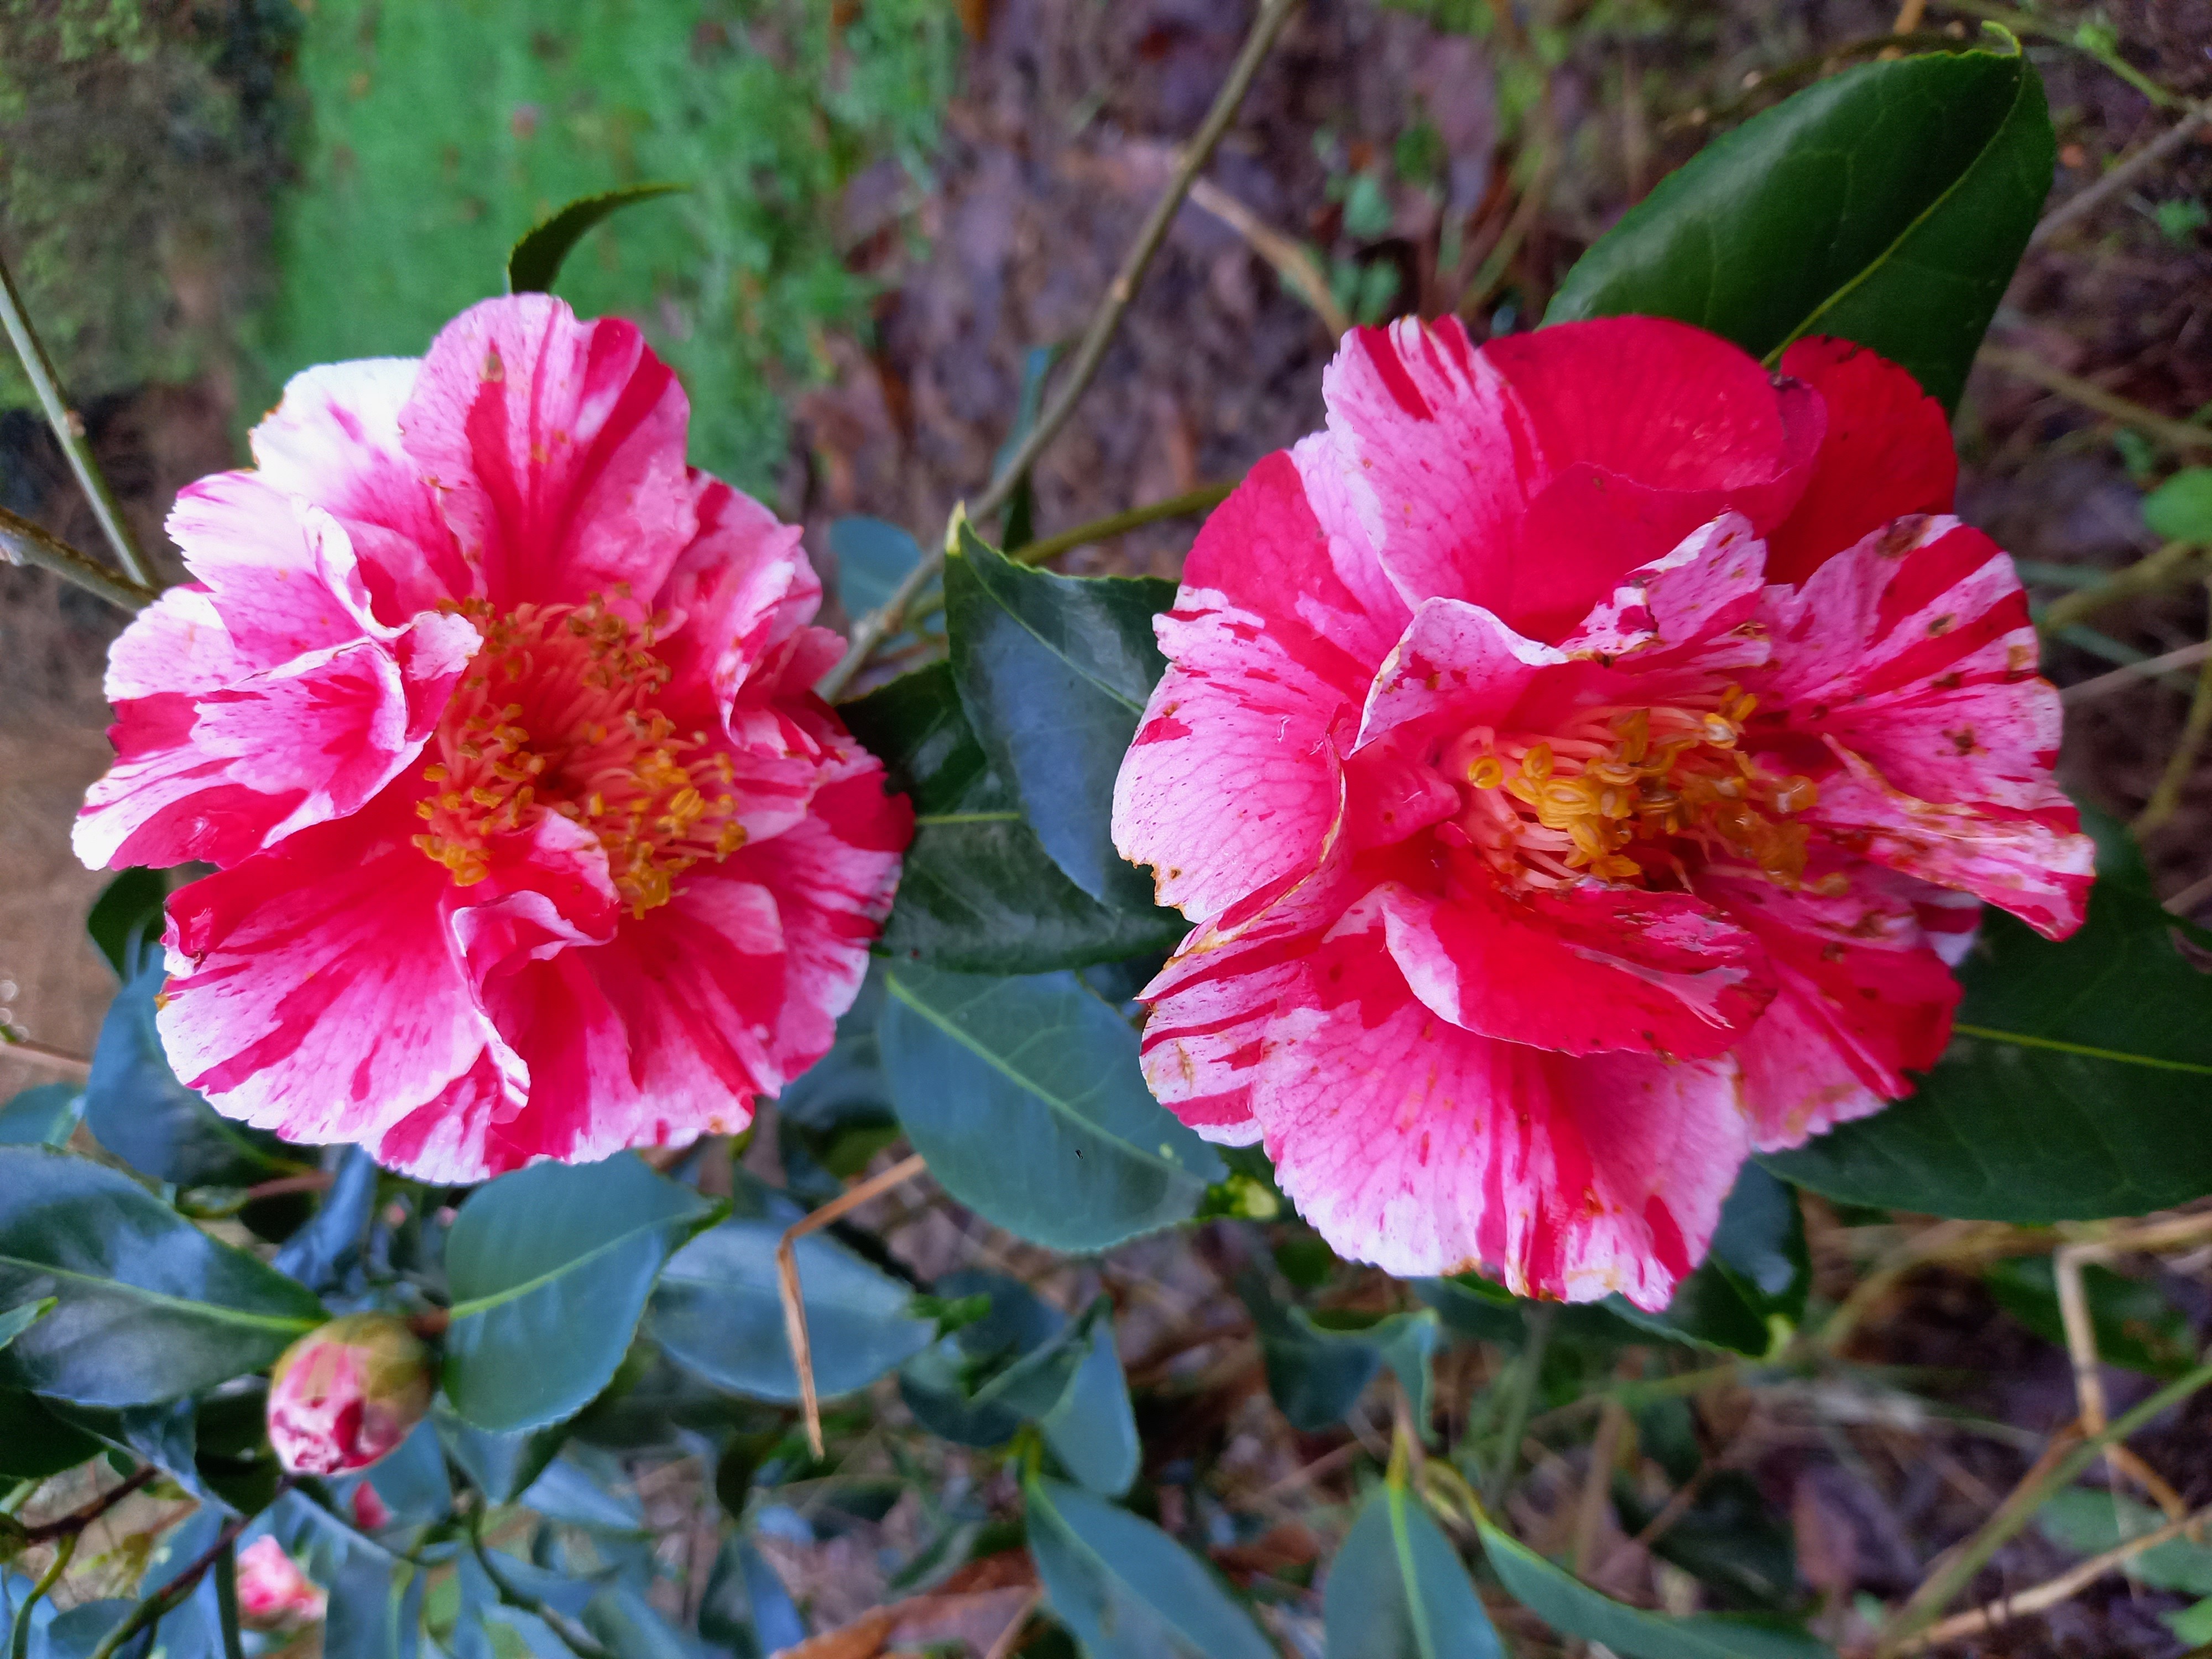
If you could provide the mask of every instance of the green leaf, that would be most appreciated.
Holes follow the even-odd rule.
[[[506,266],[509,293],[550,293],[563,262],[581,237],[607,216],[629,205],[690,188],[684,184],[660,182],[627,186],[574,199],[520,237],[510,251]]]
[[[2056,1546],[2084,1557],[2102,1554],[2132,1539],[2162,1528],[2167,1517],[2150,1507],[2113,1492],[2073,1486],[2056,1493],[2036,1515],[2036,1525]],[[2184,1537],[2154,1547],[2133,1557],[2127,1570],[2130,1577],[2154,1588],[2197,1596],[2212,1595],[2212,1548]]]
[[[1386,1481],[1369,1496],[1328,1571],[1324,1605],[1327,1659],[1504,1659],[1499,1641],[1455,1549],[1422,1505],[1402,1485]]]
[[[1073,1634],[1087,1659],[1274,1659],[1274,1649],[1208,1568],[1158,1528],[1077,1487],[1034,1477],[1024,1483],[1028,1540],[1049,1610]]]
[[[1625,1659],[1835,1659],[1834,1650],[1797,1627],[1771,1620],[1725,1615],[1667,1616],[1632,1608],[1601,1595],[1498,1528],[1485,1518],[1477,1521],[1488,1558],[1507,1591],[1555,1631],[1603,1644]]]
[[[1670,1305],[1658,1315],[1644,1312],[1616,1294],[1601,1304],[1632,1325],[1659,1334],[1759,1357],[1773,1347],[1775,1319],[1793,1325],[1802,1315],[1810,1284],[1810,1268],[1802,1216],[1793,1189],[1761,1167],[1747,1162],[1723,1206],[1710,1251],[1696,1270],[1679,1285]]]
[[[1058,1399],[1037,1419],[1047,1444],[1063,1468],[1090,1491],[1109,1496],[1124,1496],[1133,1483],[1139,1467],[1141,1448],[1126,1378],[1117,1350],[1110,1301],[1102,1297],[1077,1324],[1073,1341],[1075,1360]]]
[[[268,1365],[298,1335],[322,1319],[320,1305],[307,1291],[246,1255],[215,1241],[119,1172],[43,1147],[0,1146],[0,1304],[55,1296],[59,1305],[0,1352],[0,1385],[96,1407],[127,1407],[177,1398]]]
[[[1060,1251],[1093,1252],[1188,1218],[1224,1168],[1215,1152],[1154,1101],[1139,1070],[1137,1037],[1130,1024],[1069,974],[994,981],[901,965],[886,973],[889,999],[880,1031],[901,1122],[937,1180],[962,1203],[1021,1237]]]
[[[2151,1284],[2126,1278],[2093,1262],[2082,1269],[2083,1289],[2101,1361],[2162,1378],[2177,1377],[2196,1364],[2197,1345],[2191,1322]],[[2067,1341],[2051,1257],[2033,1257],[1999,1261],[1984,1269],[1984,1279],[2000,1306],[2023,1326],[2063,1348]]]
[[[695,1192],[656,1175],[632,1153],[585,1165],[535,1164],[484,1184],[464,1202],[446,1243],[446,1265],[453,1300],[446,1341],[444,1389],[462,1417],[479,1428],[507,1432],[535,1427],[572,1415],[607,1385],[623,1360],[661,1267],[679,1244],[716,1218],[719,1208]]]
[[[932,1432],[957,1443],[986,1448],[1004,1445],[1028,1418],[1022,1403],[991,1387],[999,1378],[1032,1358],[1063,1351],[1068,1328],[1064,1317],[1016,1279],[975,1270],[959,1270],[941,1278],[935,1287],[940,1300],[983,1297],[988,1310],[912,1358],[900,1371],[900,1395],[920,1423]]]
[[[1947,408],[1955,404],[1975,353],[2051,184],[2055,147],[2039,78],[2019,52],[1936,54],[1865,64],[1818,82],[1711,143],[1626,215],[1571,270],[1547,313],[1547,323],[1634,313],[1676,318],[1711,330],[1769,360],[1799,336],[1820,333],[1853,340],[1904,366]]]
[[[700,1234],[670,1259],[651,1300],[651,1333],[669,1357],[719,1388],[750,1397],[788,1402],[800,1398],[782,1316],[775,1253],[784,1231],[805,1213],[797,1204],[739,1171],[731,1218]],[[909,1315],[912,1290],[873,1267],[823,1231],[799,1239],[795,1249],[817,1392],[825,1398],[861,1389],[921,1350],[933,1337],[932,1322]]]
[[[2212,1139],[2203,1133],[2204,1099],[2212,1078],[2212,981],[2180,951],[2174,920],[2128,879],[2108,875],[2095,887],[2085,926],[2068,940],[2051,944],[2008,915],[1985,910],[1983,942],[1960,973],[1965,989],[1950,1048],[1911,1097],[1869,1118],[1841,1126],[1800,1149],[1760,1160],[1783,1177],[1842,1200],[1948,1216],[2027,1223],[2149,1213],[2212,1193]]]
[[[2145,497],[2142,510],[2147,526],[2162,538],[2212,546],[2212,467],[2192,467],[2178,471]]]
[[[58,1304],[58,1297],[46,1297],[25,1303],[0,1312],[0,1348],[4,1348],[39,1321],[51,1313]]]
[[[162,871],[134,866],[123,871],[106,884],[87,915],[87,932],[122,981],[136,978],[142,954],[151,945],[159,945],[168,883]]]
[[[697,1650],[645,1601],[635,1589],[619,1585],[600,1591],[583,1610],[582,1623],[617,1659],[698,1659]]]
[[[881,608],[920,561],[922,551],[913,536],[900,526],[878,519],[854,515],[832,521],[828,530],[829,544],[836,562],[837,592],[848,615],[854,619]]]
[[[0,1145],[44,1145],[60,1146],[68,1140],[80,1116],[82,1105],[82,1088],[72,1084],[56,1083],[33,1086],[12,1097],[0,1109]]]
[[[1038,973],[1172,951],[1188,928],[1178,913],[1152,904],[1147,893],[1135,907],[1101,903],[1078,887],[1048,856],[1025,818],[1014,791],[994,770],[963,709],[950,665],[938,663],[838,708],[856,738],[886,763],[893,788],[909,795],[917,815],[915,838],[906,854],[897,897],[877,948],[887,957],[962,972]]]
[[[500,1432],[477,1428],[458,1417],[447,1400],[434,1401],[430,1420],[441,1445],[479,1492],[493,1504],[516,1501],[552,1462],[569,1435],[566,1421],[536,1429]]]
[[[59,1421],[32,1395],[0,1389],[0,1476],[18,1480],[46,1478],[81,1464],[103,1449],[100,1442],[81,1430]]]
[[[199,1094],[179,1081],[168,1064],[155,1022],[156,1000],[167,975],[158,955],[118,992],[103,1021],[83,1092],[85,1123],[106,1151],[148,1177],[179,1186],[244,1186],[302,1168],[274,1135],[222,1117]]]
[[[963,520],[945,575],[952,667],[963,708],[995,772],[1012,786],[1037,840],[1063,872],[1089,896],[1119,908],[1142,908],[1152,900],[1151,879],[1122,860],[1111,842],[1110,822],[1114,783],[1153,685],[1165,669],[1152,635],[1152,616],[1173,604],[1175,584],[1154,578],[1073,578],[1017,564],[981,540]]]
[[[1237,1287],[1254,1320],[1272,1397],[1291,1425],[1304,1432],[1317,1431],[1342,1420],[1384,1364],[1389,1364],[1405,1389],[1414,1421],[1427,1423],[1431,1362],[1440,1328],[1434,1310],[1395,1313],[1381,1317],[1311,1312],[1282,1298],[1264,1275],[1253,1271],[1240,1277]]]

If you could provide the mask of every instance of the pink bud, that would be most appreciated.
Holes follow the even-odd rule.
[[[320,1621],[325,1616],[326,1593],[308,1578],[272,1536],[264,1534],[241,1551],[237,1558],[236,1579],[240,1620],[252,1628],[273,1631],[289,1629]]]
[[[327,1475],[366,1467],[396,1449],[427,1411],[433,1386],[427,1351],[400,1318],[386,1314],[360,1314],[334,1319],[300,1339],[281,1358],[273,1371],[268,1401],[268,1428],[271,1443],[286,1470]]]
[[[392,1522],[392,1512],[374,1487],[365,1480],[354,1491],[352,1507],[356,1525],[365,1531],[376,1533]]]

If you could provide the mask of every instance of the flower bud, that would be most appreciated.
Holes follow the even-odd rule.
[[[325,1614],[327,1594],[309,1579],[273,1537],[264,1534],[239,1553],[235,1567],[240,1620],[249,1627],[267,1631],[285,1631],[320,1621]]]
[[[293,1473],[330,1474],[364,1468],[395,1449],[428,1411],[433,1384],[427,1351],[402,1320],[391,1315],[371,1313],[337,1317],[299,1339],[280,1358],[272,1375],[267,1412],[270,1439],[285,1468]]]

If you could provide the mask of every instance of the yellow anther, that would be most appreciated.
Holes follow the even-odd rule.
[[[1555,763],[1554,752],[1547,743],[1539,743],[1529,749],[1522,757],[1520,769],[1522,775],[1533,782],[1540,783],[1552,776]]]
[[[1479,790],[1491,790],[1498,788],[1504,781],[1504,769],[1503,764],[1496,757],[1487,755],[1476,759],[1468,769],[1468,777],[1470,786]]]

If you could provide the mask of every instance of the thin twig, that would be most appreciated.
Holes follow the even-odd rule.
[[[29,521],[0,507],[0,556],[16,565],[41,568],[135,613],[159,597],[154,590],[123,577]]]
[[[1921,1631],[1933,1623],[2001,1547],[2024,1528],[2052,1494],[2072,1482],[2108,1444],[2119,1442],[2212,1381],[2212,1364],[2197,1367],[2155,1393],[2096,1435],[2082,1437],[2063,1454],[2042,1462],[1971,1538],[1953,1551],[1885,1626],[1875,1644],[1876,1659],[1894,1659]]]
[[[1159,520],[1204,513],[1227,497],[1239,480],[1206,483],[1173,497],[1094,520],[1048,538],[1027,544],[1009,556],[1019,563],[1034,566],[1042,564],[1073,549],[1107,540]]]
[[[120,1623],[110,1630],[93,1650],[89,1659],[112,1659],[131,1638],[180,1606],[224,1552],[230,1548],[253,1517],[241,1512],[227,1522],[210,1547],[158,1590],[138,1602]],[[296,1477],[287,1474],[279,1480],[271,1498],[272,1504],[295,1484]]]
[[[1167,189],[1144,222],[1094,316],[1063,379],[1030,432],[968,512],[972,521],[983,521],[1002,507],[1046,446],[1056,436],[1097,374],[1107,349],[1183,201],[1232,120],[1261,62],[1299,0],[1265,0],[1212,109],[1186,149]],[[882,606],[857,621],[845,656],[817,687],[824,699],[835,700],[860,669],[878,641],[897,632],[908,605],[942,568],[946,550],[942,544],[928,550]]]
[[[2154,678],[2176,670],[2197,666],[2212,656],[2212,641],[2204,641],[2124,666],[2060,689],[2061,702],[2071,708],[2131,685],[2142,678]]]
[[[72,1559],[81,1534],[73,1532],[62,1539],[53,1559],[16,1609],[10,1639],[10,1659],[27,1659],[33,1611],[64,1574]]]
[[[2208,1506],[2088,1559],[2050,1581],[1935,1624],[1897,1650],[1900,1654],[1921,1651],[1984,1632],[2019,1617],[2056,1607],[2098,1579],[2142,1553],[2212,1522],[2212,1506]]]
[[[0,319],[77,482],[86,495],[125,576],[136,586],[150,588],[154,578],[92,453],[81,421],[64,401],[57,377],[26,312],[3,260],[0,262]]]
[[[1501,1445],[1494,1464],[1484,1483],[1483,1503],[1492,1510],[1498,1509],[1510,1485],[1539,1380],[1542,1362],[1557,1314],[1557,1304],[1545,1304],[1530,1309],[1525,1316],[1527,1336],[1505,1398]]]
[[[918,1153],[849,1189],[790,1226],[782,1236],[776,1250],[778,1280],[785,1326],[799,1383],[810,1449],[816,1460],[825,1455],[806,1320],[797,1268],[795,1245],[799,1238],[828,1224],[873,1198],[927,1171],[927,1161]]]
[[[994,1643],[984,1659],[1010,1659],[1016,1650],[1018,1639],[1031,1617],[1042,1603],[1044,1593],[1041,1587],[1033,1590],[1014,1617]]]
[[[2031,233],[2029,246],[2039,246],[2060,229],[2101,205],[2178,151],[2212,125],[2212,103],[2202,103],[2172,126],[2108,169],[2104,174],[2046,213]]]
[[[1994,345],[1984,347],[1976,360],[2030,382],[2121,423],[2175,450],[2212,449],[2212,429],[2163,416],[2080,377],[2051,367],[2027,352]]]
[[[1589,1462],[1576,1508],[1571,1561],[1574,1576],[1585,1580],[1589,1577],[1607,1512],[1611,1506],[1611,1480],[1629,1421],[1626,1411],[1617,1400],[1607,1401],[1591,1444]]]
[[[135,1492],[149,1484],[161,1474],[158,1467],[149,1463],[141,1468],[88,1505],[70,1514],[25,1529],[24,1542],[28,1545],[40,1544],[57,1538],[75,1536]]]
[[[1225,223],[1278,272],[1283,282],[1315,311],[1332,339],[1341,338],[1352,327],[1351,319],[1335,297],[1317,261],[1305,246],[1270,226],[1239,199],[1206,179],[1198,179],[1190,188],[1192,203]]]
[[[2212,655],[2209,655],[2199,667],[2198,679],[2179,738],[2148,803],[2132,826],[2139,835],[2160,828],[2173,816],[2208,736],[2212,736]]]
[[[2018,36],[2039,36],[2070,46],[2100,64],[2155,104],[2170,107],[2182,105],[2186,101],[2142,73],[2116,54],[2095,46],[2080,32],[2057,26],[2026,10],[1986,0],[1940,0],[1947,9],[1996,23]]]
[[[2045,608],[2037,623],[2039,631],[2049,637],[2118,601],[2151,592],[2184,577],[2200,551],[2194,544],[2177,539],[2118,571],[2100,584],[2063,595]]]

